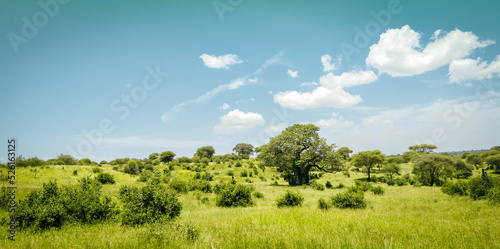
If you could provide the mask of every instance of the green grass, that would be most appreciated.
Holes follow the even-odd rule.
[[[16,241],[7,240],[7,227],[3,225],[0,232],[0,244],[2,248],[170,248],[500,248],[500,223],[500,207],[489,204],[485,201],[473,201],[467,197],[451,197],[443,194],[438,187],[389,186],[379,183],[386,191],[383,196],[375,195],[368,191],[365,195],[369,206],[365,209],[338,209],[320,210],[317,206],[319,198],[329,199],[333,195],[346,189],[335,189],[340,182],[347,187],[354,185],[354,179],[367,177],[359,172],[351,172],[351,177],[347,178],[341,173],[325,175],[317,181],[323,184],[328,180],[333,184],[334,188],[318,191],[308,187],[289,187],[285,181],[278,179],[279,186],[271,186],[271,178],[280,175],[273,169],[267,168],[265,172],[259,171],[259,175],[264,175],[268,181],[262,181],[256,176],[250,177],[256,190],[264,194],[264,199],[254,199],[256,205],[245,208],[220,208],[215,206],[215,195],[192,191],[179,197],[184,206],[180,216],[176,221],[155,226],[129,227],[121,225],[118,221],[92,225],[68,224],[62,228],[43,232],[17,231]],[[43,182],[55,179],[61,184],[75,184],[82,176],[93,175],[91,166],[64,166],[51,166],[45,169],[19,168],[16,175],[19,191],[17,197],[22,198],[31,190],[41,188]],[[103,194],[115,197],[122,185],[145,185],[138,182],[136,177],[112,170],[112,166],[104,165],[103,170],[115,176],[116,185],[103,185]],[[300,191],[305,199],[302,207],[286,208],[277,208],[275,200],[287,190]],[[226,175],[227,165],[210,164],[207,168],[215,176],[212,185],[220,180],[228,181],[232,178]],[[196,172],[176,169],[171,173],[188,181]],[[229,168],[235,172],[235,178],[239,183],[249,185],[238,173],[249,168],[245,165],[240,168]],[[187,226],[199,232],[199,237],[193,241],[189,239]],[[411,165],[404,165],[402,174],[411,172]],[[207,196],[211,202],[203,204],[199,199]],[[78,176],[71,174],[76,168]],[[7,218],[5,211],[0,217]],[[157,166],[160,171],[166,166]],[[2,187],[8,183],[2,182]]]

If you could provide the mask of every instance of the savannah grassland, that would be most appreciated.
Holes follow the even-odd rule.
[[[248,165],[238,168],[231,168],[238,183],[254,186],[256,191],[263,193],[264,198],[254,198],[255,203],[252,207],[240,208],[223,208],[215,206],[215,193],[190,192],[179,196],[183,206],[180,217],[170,222],[136,227],[122,226],[119,219],[93,225],[69,224],[61,228],[41,232],[26,230],[17,232],[15,241],[9,241],[6,223],[9,214],[3,210],[0,216],[2,221],[0,248],[500,248],[500,206],[491,204],[484,200],[474,201],[468,197],[451,197],[441,192],[440,187],[391,186],[381,183],[373,184],[384,187],[385,195],[375,195],[369,191],[364,195],[369,205],[364,209],[336,209],[322,210],[318,208],[318,198],[329,199],[332,195],[346,190],[335,188],[341,183],[348,187],[354,185],[354,180],[367,177],[360,172],[351,172],[351,178],[339,173],[334,174],[328,173],[319,179],[319,183],[331,182],[334,187],[323,191],[315,190],[308,186],[291,187],[280,178],[278,187],[270,185],[278,175],[275,168],[267,168],[258,175],[265,175],[266,181],[262,181],[258,176],[240,178],[240,171],[248,170]],[[75,184],[79,178],[94,174],[91,166],[45,166],[20,168],[16,170],[17,199],[24,198],[29,191],[42,188],[42,183],[57,179],[58,185]],[[103,195],[111,196],[119,203],[117,196],[122,185],[146,185],[137,181],[138,177],[113,170],[111,165],[102,165],[103,171],[114,175],[117,184],[102,186]],[[305,199],[302,207],[276,208],[276,199],[290,189],[301,192]],[[215,176],[212,185],[220,181],[230,181],[227,164],[210,163],[207,168]],[[187,180],[194,176],[195,172],[176,168],[171,175]],[[403,164],[402,174],[411,172],[412,164]],[[201,202],[202,197],[208,197],[210,202]],[[160,172],[167,166],[155,166]],[[253,183],[244,182],[246,178],[251,179]],[[78,170],[78,176],[73,175],[74,170]],[[7,186],[7,182],[1,182],[1,186]]]

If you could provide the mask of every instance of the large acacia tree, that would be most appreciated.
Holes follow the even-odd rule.
[[[379,150],[374,150],[376,151],[366,151],[360,152],[352,156],[352,165],[358,168],[360,168],[365,167],[367,171],[368,181],[371,181],[371,171],[373,167],[383,163],[385,159],[385,155],[380,152]]]
[[[333,151],[334,145],[328,145],[325,139],[320,137],[318,133],[319,128],[312,124],[296,124],[289,127],[279,135],[270,139],[269,143],[257,148],[256,151],[259,152],[258,159],[268,166],[276,166],[284,178],[291,185],[303,185],[309,183],[309,172],[313,169],[318,169],[327,172],[335,172],[340,171],[343,163],[341,155]]]

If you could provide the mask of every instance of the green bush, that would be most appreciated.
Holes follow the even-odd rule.
[[[396,178],[394,181],[397,186],[404,186],[408,184],[405,178]]]
[[[318,190],[321,191],[325,190],[325,185],[324,185],[320,183],[314,182],[310,185],[314,190]]]
[[[355,186],[357,186],[361,188],[363,192],[369,191],[372,186],[372,183],[358,180],[355,180]]]
[[[209,182],[205,180],[204,180],[193,179],[188,182],[188,187],[190,191],[194,191],[199,190],[206,193],[210,193],[212,192],[212,188]]]
[[[333,187],[332,183],[330,181],[326,181],[325,186],[325,187],[329,189]]]
[[[74,170],[72,174],[75,176],[79,175],[78,174],[78,171],[76,170]]]
[[[344,188],[345,187],[343,183],[339,183],[337,187],[339,189]]]
[[[453,196],[454,195],[464,196],[468,195],[468,191],[469,185],[468,187],[468,182],[464,180],[458,180],[454,182],[448,182],[444,184],[441,188],[441,191],[446,194]]]
[[[98,174],[103,172],[103,170],[101,168],[97,167],[93,167],[92,170],[93,173]]]
[[[100,173],[96,176],[96,180],[103,184],[115,184],[114,176],[108,173]]]
[[[493,188],[491,188],[486,196],[487,199],[491,202],[495,204],[500,204],[500,185],[499,187],[498,185]]]
[[[58,228],[67,222],[95,223],[96,222],[106,220],[114,216],[117,212],[116,205],[109,197],[101,198],[101,184],[94,179],[87,177],[79,180],[79,184],[75,186],[70,185],[68,186],[58,187],[56,182],[44,183],[42,191],[31,191],[26,198],[20,201],[16,213],[18,225],[21,229],[32,227],[39,229]]]
[[[277,202],[277,207],[281,208],[282,207],[286,207],[301,206],[304,200],[304,198],[300,192],[294,192],[287,190],[285,194],[281,197],[277,199],[276,204]]]
[[[247,177],[248,176],[248,172],[245,170],[243,170],[240,174],[241,177]]]
[[[221,207],[245,207],[253,205],[252,194],[253,188],[250,186],[246,186],[238,184],[226,183],[219,183],[217,187],[216,206]]]
[[[373,194],[378,195],[383,195],[385,192],[384,188],[383,188],[380,186],[375,186],[371,188],[371,192],[372,190]]]
[[[212,181],[214,176],[210,173],[209,172],[205,172],[202,176],[201,179],[204,180],[208,181]]]
[[[7,210],[10,204],[11,199],[10,196],[11,191],[8,191],[8,188],[4,186],[2,186],[0,190],[0,209],[5,209]]]
[[[469,187],[469,193],[472,199],[476,200],[479,199],[483,198],[488,194],[489,190],[493,188],[495,185],[495,179],[492,178],[488,176],[484,177],[478,176],[477,177],[471,178],[468,183]]]
[[[319,209],[323,209],[326,210],[330,208],[330,204],[322,198],[321,197],[318,201],[318,205]]]
[[[264,198],[264,195],[260,192],[254,192],[253,195],[254,197],[259,199]]]
[[[169,182],[168,187],[174,190],[178,193],[187,193],[188,191],[188,183],[185,181],[181,179],[177,178],[174,178]]]
[[[347,191],[347,192],[340,193],[332,197],[332,205],[338,208],[364,208],[367,206],[366,202],[364,198],[364,193]]]
[[[146,223],[151,223],[161,219],[165,219],[170,220],[180,215],[182,209],[182,205],[178,199],[177,194],[165,188],[161,185],[150,182],[144,187],[139,189],[138,187],[132,186],[123,186],[120,190],[119,198],[123,201],[122,224],[127,225],[138,225]]]
[[[234,176],[234,172],[232,170],[228,170],[227,173],[228,176]]]

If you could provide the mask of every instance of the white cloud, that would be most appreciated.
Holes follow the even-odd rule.
[[[274,91],[269,91],[269,94],[272,94],[273,92]]]
[[[394,123],[394,121],[390,119],[385,119],[380,122],[384,125],[393,125]]]
[[[287,71],[287,73],[290,77],[294,78],[298,77],[298,71],[294,71],[290,69]]]
[[[223,69],[227,69],[232,65],[236,64],[243,63],[243,61],[239,59],[237,55],[232,54],[228,54],[220,56],[210,55],[206,54],[202,54],[199,58],[201,58],[206,66],[210,68]]]
[[[340,56],[339,55],[338,62],[339,65],[337,65],[334,63],[332,63],[332,57],[328,54],[326,54],[321,57],[321,61],[323,65],[324,71],[330,71],[338,69],[338,67],[342,61]]]
[[[228,110],[226,109],[230,108],[230,105],[226,103],[224,103],[220,108],[220,109],[224,110]]]
[[[322,127],[331,127],[338,128],[347,127],[353,125],[353,123],[352,121],[344,120],[342,116],[340,116],[336,113],[333,113],[331,118],[329,119],[321,119],[313,123],[316,125]]]
[[[244,85],[245,85],[245,79],[243,78],[239,78],[231,81],[230,83],[226,84],[222,84],[200,96],[196,99],[194,99],[188,100],[176,105],[166,112],[161,116],[161,120],[165,122],[171,119],[172,116],[177,112],[181,110],[184,106],[195,103],[199,103],[207,101],[211,99],[217,95],[221,92],[227,90],[234,90]]]
[[[300,85],[301,86],[315,86],[319,85],[315,82],[305,82]]]
[[[369,54],[366,60],[366,63],[378,69],[380,73],[386,73],[392,76],[409,76],[423,73],[432,70],[450,63],[450,61],[470,55],[473,50],[484,47],[494,43],[492,40],[479,41],[478,37],[471,32],[464,32],[456,29],[439,38],[441,31],[436,31],[432,37],[433,41],[429,43],[423,48],[420,45],[421,34],[414,31],[407,25],[399,29],[389,29],[381,35],[378,43],[371,46]]]
[[[284,50],[282,50],[268,59],[253,73],[254,75],[263,73],[265,69],[269,67],[269,66],[278,65],[278,64],[283,65],[285,64],[282,59],[286,51]]]
[[[265,128],[267,129],[265,129],[267,133],[273,133],[280,132],[287,128],[287,124],[285,123],[280,123],[276,125],[270,125]]]
[[[352,95],[344,90],[343,87],[346,87],[369,83],[377,80],[377,76],[371,71],[359,71],[357,72],[346,72],[339,76],[330,73],[320,78],[320,86],[315,89],[311,92],[305,92],[289,91],[277,93],[274,97],[274,101],[285,107],[293,109],[303,109],[323,107],[331,107],[340,108],[352,106],[359,103],[363,99],[358,95]]]
[[[246,113],[236,109],[221,117],[221,123],[217,124],[214,128],[215,133],[220,134],[232,134],[236,131],[242,131],[250,129],[260,124],[264,123],[264,119],[260,114],[251,112]]]
[[[375,119],[371,118],[366,118],[365,120],[364,118],[362,125],[366,127],[372,127],[378,125],[378,123]]]
[[[259,78],[255,77],[252,79],[247,80],[252,83],[255,83],[259,80],[257,79]]]
[[[486,78],[489,79],[495,76],[500,78],[500,54],[488,66],[487,62],[482,62],[480,58],[476,59],[476,60],[468,58],[466,59],[459,59],[452,61],[449,67],[449,83],[457,82],[461,82],[469,80],[481,80]]]

